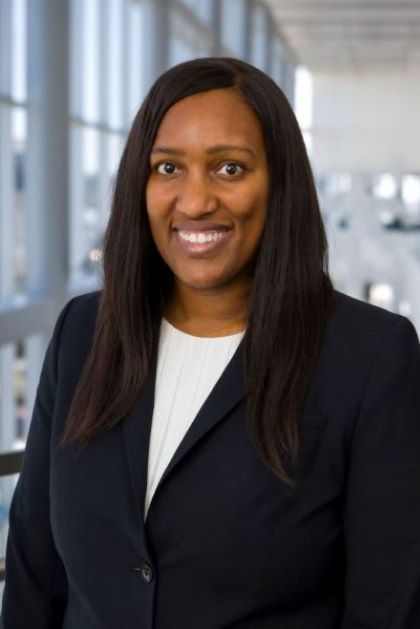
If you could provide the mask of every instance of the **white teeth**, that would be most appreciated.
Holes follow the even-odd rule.
[[[182,239],[190,242],[197,243],[201,244],[205,242],[209,242],[221,238],[225,232],[196,232],[178,231],[179,235]]]

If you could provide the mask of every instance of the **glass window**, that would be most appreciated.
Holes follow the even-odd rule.
[[[269,42],[269,25],[268,16],[265,8],[261,5],[256,5],[252,7],[251,13],[250,44],[250,60],[252,64],[264,71],[268,70],[268,64],[267,53]]]
[[[197,17],[208,24],[211,24],[212,20],[213,6],[213,0],[182,0],[183,4],[196,14]]]
[[[126,72],[126,84],[125,88],[127,91],[128,109],[127,113],[126,126],[130,126],[132,120],[142,101],[145,94],[145,82],[143,65],[142,61],[144,40],[143,32],[144,22],[144,4],[135,2],[129,2],[127,7],[128,11],[128,37],[127,46],[128,72]]]
[[[70,205],[69,228],[70,282],[72,286],[82,285],[87,276],[99,278],[102,236],[109,216],[112,187],[122,148],[128,130],[145,94],[144,65],[143,61],[145,41],[144,37],[146,0],[71,0],[71,69],[70,96],[71,108],[70,131]],[[79,69],[83,68],[82,77]]]
[[[271,47],[271,71],[270,73],[275,82],[282,88],[283,82],[283,76],[284,54],[283,47],[282,43],[278,37],[273,37]]]
[[[99,0],[78,0],[81,4],[81,19],[82,45],[80,50],[81,56],[79,68],[81,70],[83,78],[81,99],[82,101],[81,115],[86,121],[95,122],[99,122],[101,118],[100,103],[100,74],[99,70],[100,56],[100,26],[101,8],[99,4]]]
[[[27,118],[27,68],[26,61],[27,19],[27,7],[26,0],[4,0],[0,5],[0,187],[0,300],[25,292],[27,278],[25,236],[27,227],[26,188]]]
[[[244,58],[246,50],[247,22],[247,3],[242,0],[221,0],[220,5],[220,37],[223,48],[230,54],[239,58]]]
[[[12,11],[11,15],[12,19],[12,35],[11,64],[12,68],[11,77],[11,93],[12,99],[22,102],[26,100],[27,96],[26,65],[26,44],[27,40],[26,31],[27,22],[26,15],[26,0],[12,0],[11,5]]]
[[[169,56],[170,66],[175,65],[184,61],[194,58],[210,55],[212,47],[212,36],[208,33],[206,29],[198,28],[196,24],[187,19],[176,7],[172,7],[170,15],[170,33]]]

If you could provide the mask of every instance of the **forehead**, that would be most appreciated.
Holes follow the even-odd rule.
[[[234,143],[245,142],[253,144],[254,148],[263,150],[263,140],[261,126],[257,115],[238,92],[232,89],[225,88],[206,91],[184,98],[173,105],[165,114],[158,129],[155,144],[173,145]]]

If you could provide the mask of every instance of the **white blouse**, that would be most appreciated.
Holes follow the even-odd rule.
[[[232,357],[245,333],[245,330],[228,336],[207,338],[194,336],[181,331],[170,324],[166,319],[162,318],[160,330],[157,365],[154,404],[148,458],[148,477],[145,501],[145,519],[154,492],[160,479],[177,448],[201,407]]]

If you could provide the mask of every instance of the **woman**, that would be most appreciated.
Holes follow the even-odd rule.
[[[418,546],[420,526],[420,346],[410,320],[334,291],[326,267],[326,240],[311,172],[299,128],[285,96],[269,77],[241,60],[210,58],[182,63],[157,79],[134,121],[119,167],[110,221],[105,235],[103,289],[71,299],[60,313],[45,357],[22,470],[11,507],[3,611],[4,629],[229,629],[385,629],[391,620],[400,629],[414,629],[417,596],[403,596],[407,588],[416,589],[411,555]]]

